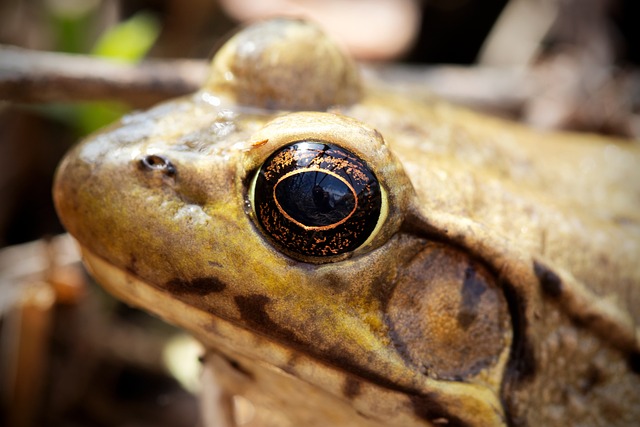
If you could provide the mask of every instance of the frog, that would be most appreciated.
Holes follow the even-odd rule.
[[[460,107],[432,96],[412,96],[363,78],[358,65],[315,25],[301,19],[277,18],[247,25],[226,41],[212,58],[209,77],[197,92],[129,115],[73,147],[58,167],[53,192],[57,212],[66,229],[79,243],[87,270],[113,295],[188,331],[204,344],[202,414],[205,426],[496,426],[635,425],[640,419],[640,148],[630,141],[597,135],[543,131]]]

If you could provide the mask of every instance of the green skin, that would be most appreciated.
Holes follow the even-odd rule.
[[[314,27],[300,21],[277,20],[260,23],[237,34],[215,55],[209,80],[198,93],[129,116],[74,148],[60,165],[53,193],[60,218],[82,247],[87,265],[98,281],[117,296],[189,330],[206,345],[204,414],[207,425],[235,425],[228,395],[242,395],[256,406],[252,425],[272,426],[317,425],[372,426],[477,425],[629,425],[640,418],[639,332],[640,310],[640,151],[633,143],[588,135],[544,134],[432,100],[411,99],[363,84],[353,64]],[[299,140],[319,140],[338,145],[362,159],[375,174],[383,191],[383,214],[370,238],[353,252],[323,258],[283,252],[257,223],[252,203],[254,177],[264,161],[278,148]],[[172,168],[162,168],[161,159],[152,155],[171,161]]]

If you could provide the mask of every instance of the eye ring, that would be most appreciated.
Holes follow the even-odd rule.
[[[385,216],[383,206],[386,201],[386,195],[376,176],[366,163],[353,153],[335,144],[317,140],[303,140],[290,143],[278,149],[267,158],[254,177],[249,194],[255,219],[264,233],[282,252],[299,259],[319,259],[351,253],[366,243],[374,236]]]

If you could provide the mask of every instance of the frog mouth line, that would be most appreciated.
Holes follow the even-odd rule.
[[[185,305],[185,310],[162,311],[162,305],[151,300],[165,299],[169,289],[148,283],[132,269],[120,267],[83,246],[81,246],[84,261],[91,273],[110,293],[132,305],[140,307],[151,307],[155,314],[187,330],[191,330],[190,326],[198,324],[210,326],[212,317],[231,326],[235,329],[248,332],[250,330],[233,321],[200,307],[191,305],[189,301],[176,298],[172,302]],[[291,343],[299,353],[303,353],[313,359],[345,372],[353,372],[362,379],[387,389],[407,394],[420,395],[424,393],[414,387],[398,384],[381,376],[360,367],[345,357],[334,360],[304,350],[313,346],[293,336],[292,332],[277,325],[277,329],[285,336],[281,337]],[[175,279],[169,281],[171,292],[175,289],[178,296],[189,294],[202,295],[223,290],[227,286],[217,279],[212,283],[208,277],[189,281],[182,281]],[[275,323],[266,317],[266,313],[257,314],[247,321],[251,326],[250,333],[259,335],[268,341],[283,346],[273,334]],[[241,312],[254,311],[262,311],[260,306],[266,303],[259,295],[240,297],[246,306]],[[191,322],[191,318],[183,316],[187,313],[192,313],[203,319],[197,323]],[[216,290],[203,290],[210,282],[216,286]],[[259,325],[258,320],[262,320],[266,325]],[[175,315],[173,311],[179,311],[181,315]],[[186,290],[190,285],[195,285],[192,289]]]
[[[190,331],[206,343],[233,353],[250,354],[264,350],[291,353],[288,349],[272,338],[259,331],[252,331],[237,325],[233,322],[196,307],[190,306],[185,302],[178,299],[173,300],[172,304],[185,305],[181,310],[163,310],[162,300],[166,300],[166,293],[154,286],[150,285],[132,272],[119,267],[81,245],[84,263],[92,275],[114,296],[136,307],[151,307],[152,312],[173,324]],[[320,363],[327,369],[336,370],[350,382],[361,380],[386,390],[406,395],[416,416],[425,420],[444,419],[450,420],[448,425],[462,427],[470,425],[467,421],[451,413],[447,408],[447,401],[451,400],[444,390],[421,390],[415,386],[399,384],[368,370],[362,368],[347,360],[336,360],[320,357],[300,348],[299,351],[310,359]],[[503,407],[497,402],[483,402],[495,414],[496,420],[502,420],[497,425],[504,425],[504,416],[498,408]],[[206,339],[206,331],[212,331],[211,320],[212,315],[217,319],[215,330],[219,339]],[[270,358],[258,354],[255,358],[277,368],[279,364],[269,362]],[[266,343],[260,343],[264,348],[257,349],[255,335],[259,335]],[[332,390],[331,393],[349,398],[342,390]],[[201,325],[202,331],[193,331],[193,325]],[[453,405],[461,396],[452,395]],[[312,379],[306,379],[298,375],[294,375],[300,379],[312,383]],[[290,369],[279,367],[284,371],[293,375]],[[235,350],[236,344],[246,349]],[[233,347],[223,341],[235,342]],[[345,377],[346,372],[353,374]]]

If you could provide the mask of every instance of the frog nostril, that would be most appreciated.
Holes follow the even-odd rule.
[[[172,162],[164,157],[159,155],[147,155],[140,160],[140,164],[143,169],[154,171],[159,171],[163,172],[169,176],[174,176],[176,173],[176,169]]]

